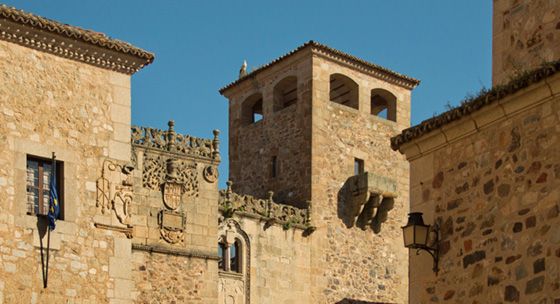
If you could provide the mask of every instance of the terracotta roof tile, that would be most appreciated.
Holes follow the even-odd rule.
[[[109,37],[105,34],[62,23],[42,17],[11,7],[4,5],[0,5],[0,19],[6,19],[15,23],[31,27],[40,30],[80,41],[113,51],[130,55],[144,60],[144,65],[151,63],[154,59],[154,54],[141,49],[123,41]]]
[[[369,62],[354,56],[330,47],[312,40],[310,40],[297,48],[279,57],[268,63],[257,68],[246,75],[234,81],[220,89],[219,91],[222,95],[227,90],[248,79],[253,78],[259,73],[293,55],[309,47],[319,50],[328,54],[342,59],[365,68],[374,70],[392,77],[399,79],[402,84],[410,88],[413,88],[421,82],[416,79],[396,72],[378,65]]]
[[[559,72],[560,70],[560,60],[547,63],[538,68],[526,72],[513,79],[508,84],[496,86],[489,90],[482,90],[477,96],[463,100],[460,106],[445,112],[434,117],[423,121],[419,124],[403,130],[401,134],[391,138],[391,146],[393,150],[398,150],[402,145],[420,137],[432,131],[477,111],[484,107],[494,103],[531,85],[539,82]]]

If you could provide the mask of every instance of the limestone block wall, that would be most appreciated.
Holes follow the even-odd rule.
[[[493,85],[506,83],[514,75],[536,67],[545,62],[560,59],[560,5],[559,1],[539,0],[497,0],[492,3],[494,7],[493,16],[493,57],[492,78]]]
[[[240,225],[243,231],[249,236],[250,244],[250,303],[313,303],[310,292],[311,287],[310,244],[309,237],[303,236],[303,230],[297,228],[285,229],[277,224],[264,228],[265,222],[254,218],[234,216],[234,218]]]
[[[0,157],[0,246],[0,303],[64,303],[68,301],[87,303],[120,303],[131,297],[117,293],[117,269],[109,262],[118,254],[115,248],[127,242],[126,236],[113,231],[99,230],[93,227],[93,218],[96,213],[96,180],[101,172],[104,160],[125,161],[130,160],[130,76],[80,63],[0,40],[0,144],[3,148]],[[26,155],[32,155],[49,158],[54,151],[58,160],[64,162],[63,220],[58,221],[56,229],[51,235],[51,247],[48,289],[43,288],[38,226],[43,227],[44,223],[38,224],[37,217],[26,214]]]
[[[313,207],[312,224],[318,228],[312,236],[312,280],[313,303],[336,303],[345,299],[379,302],[406,303],[408,286],[407,253],[402,244],[401,226],[405,223],[408,210],[408,164],[403,156],[390,150],[389,138],[409,126],[410,90],[373,77],[360,71],[321,56],[313,56],[313,70],[312,194]],[[347,179],[354,175],[354,158],[364,159],[365,171],[395,180],[398,196],[386,222],[382,224],[380,233],[376,234],[370,229],[363,230],[357,227],[348,227],[341,213],[345,205],[340,193]],[[359,85],[359,110],[329,101],[329,78],[335,72],[349,77]],[[397,96],[397,123],[370,115],[370,91],[377,88],[385,89]]]
[[[255,78],[245,82],[227,93],[229,100],[229,147],[230,175],[229,179],[233,181],[234,191],[259,197],[268,197],[268,191],[274,191],[274,201],[296,203],[301,207],[305,206],[305,201],[310,199],[310,138],[311,116],[310,112],[311,68],[310,57],[299,53],[296,58],[292,58],[287,62],[282,62],[266,71],[258,74]],[[290,76],[297,76],[297,103],[277,111],[273,110],[274,88],[279,82]],[[261,93],[263,100],[263,120],[248,125],[243,123],[242,109],[244,100],[256,93]],[[272,178],[272,159],[275,155],[277,162],[277,176]]]
[[[526,89],[472,115],[478,129],[466,128],[465,118],[446,128],[448,144],[427,134],[425,143],[417,142],[426,153],[411,159],[411,210],[425,212],[424,220],[430,224],[438,220],[441,224],[441,249],[440,272],[437,277],[431,271],[431,259],[424,253],[417,257],[411,252],[410,269],[410,303],[556,303],[560,301],[560,216],[560,156],[558,152],[559,140],[560,101],[558,95],[558,76],[546,80],[550,86],[542,82]],[[437,148],[428,149],[434,142],[442,142]]]
[[[132,215],[130,219],[132,258],[124,263],[128,265],[134,281],[128,292],[133,293],[136,303],[146,303],[155,301],[159,303],[218,303],[218,259],[217,255],[218,239],[218,173],[219,155],[217,143],[217,131],[214,141],[177,134],[173,131],[173,122],[169,122],[170,129],[165,131],[151,128],[134,127],[132,137],[134,174],[133,172],[134,199],[130,207]]]

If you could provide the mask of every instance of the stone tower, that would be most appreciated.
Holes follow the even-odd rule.
[[[527,70],[535,68],[543,63],[560,59],[560,38],[558,34],[560,27],[560,1],[538,0],[494,0],[493,7],[493,33],[492,38],[493,42],[492,79],[493,85],[503,84],[509,81],[513,77]]]
[[[230,177],[236,192],[266,197],[271,190],[276,201],[299,206],[306,206],[309,200],[312,204],[312,224],[317,228],[310,238],[312,279],[312,297],[315,303],[334,303],[346,299],[404,303],[407,299],[408,255],[402,244],[400,226],[404,225],[408,211],[409,167],[404,157],[391,150],[390,138],[410,126],[410,91],[417,85],[418,81],[318,43],[311,41],[253,71],[221,89],[220,93],[229,99],[229,139]]]

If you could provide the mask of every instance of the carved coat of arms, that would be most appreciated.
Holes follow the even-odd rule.
[[[172,210],[173,210],[177,209],[180,205],[182,196],[182,189],[183,185],[178,183],[172,182],[166,182],[163,186],[163,200],[166,207]]]

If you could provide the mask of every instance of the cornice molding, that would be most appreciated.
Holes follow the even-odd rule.
[[[5,6],[0,6],[0,40],[2,40],[47,53],[110,70],[130,75],[154,61],[154,55],[120,40],[112,39],[103,34],[64,24]]]
[[[550,79],[545,79],[540,82],[518,92],[497,101],[491,105],[484,107],[479,110],[424,134],[420,137],[414,138],[402,144],[398,147],[398,151],[406,155],[407,160],[412,161],[422,157],[490,127],[521,113],[529,110],[547,102],[560,98],[560,74]]]

